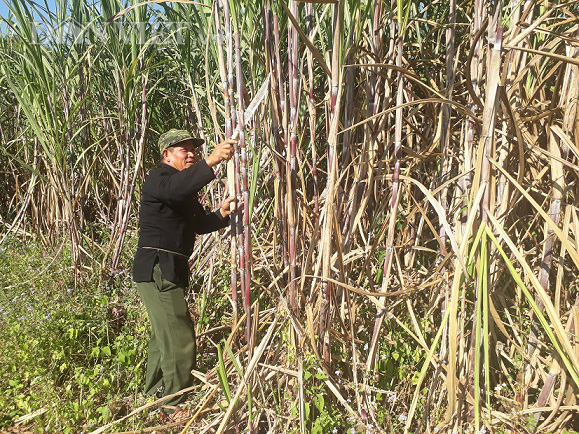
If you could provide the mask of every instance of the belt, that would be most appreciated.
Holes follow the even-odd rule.
[[[146,246],[142,246],[138,248],[145,249],[160,251],[176,255],[189,259],[189,256],[181,253],[168,250],[162,248]]]

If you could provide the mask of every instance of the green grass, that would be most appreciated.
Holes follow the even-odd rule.
[[[0,256],[0,277],[3,290],[0,297],[0,340],[2,347],[0,354],[0,388],[4,391],[0,398],[0,428],[11,425],[16,418],[40,409],[46,409],[45,413],[32,420],[32,427],[36,430],[46,429],[51,432],[76,432],[80,429],[93,428],[125,413],[140,401],[144,401],[141,394],[148,329],[145,316],[127,270],[123,271],[107,283],[99,283],[98,273],[85,274],[75,289],[70,252],[48,252],[36,244],[12,241],[5,244]]]

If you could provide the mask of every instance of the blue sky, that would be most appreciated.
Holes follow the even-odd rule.
[[[48,9],[54,11],[56,2],[62,0],[26,0],[27,3],[34,2],[43,6],[47,5]],[[7,4],[12,2],[14,0],[0,0],[0,16],[4,17],[8,17],[9,10]],[[150,6],[158,10],[162,10],[161,6],[155,5]],[[74,2],[78,1],[80,0],[65,0],[69,5]],[[97,0],[91,3],[97,6],[101,3]],[[125,3],[123,1],[123,6]]]
[[[0,0],[0,16],[4,17],[8,17],[9,10],[6,3],[9,3],[13,0]],[[46,0],[47,5],[49,9],[54,10],[55,0]],[[45,1],[45,0],[36,0],[38,4],[44,5]]]
[[[5,1],[10,1],[8,0],[0,0],[0,16],[5,17],[6,17],[8,13],[8,9]]]

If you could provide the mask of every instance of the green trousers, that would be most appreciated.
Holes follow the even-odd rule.
[[[183,287],[163,278],[158,262],[153,268],[153,282],[137,282],[137,288],[141,298],[145,305],[152,328],[149,346],[146,372],[145,395],[153,395],[162,387],[162,396],[168,396],[194,384],[191,370],[195,368],[196,354],[195,332],[185,299],[185,291]],[[163,405],[174,406],[181,402],[186,396],[182,395],[164,402]]]

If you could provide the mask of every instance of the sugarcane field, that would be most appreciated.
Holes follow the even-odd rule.
[[[579,433],[579,2],[562,0],[433,0],[0,0],[0,433],[469,433],[474,434]]]

